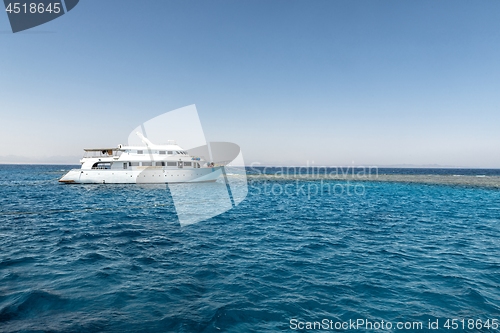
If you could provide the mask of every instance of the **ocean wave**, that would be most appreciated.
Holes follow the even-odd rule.
[[[489,177],[441,175],[378,175],[383,179],[359,181],[347,179],[299,178],[249,175],[251,193],[237,207],[211,219],[181,228],[168,191],[131,186],[65,186],[54,183],[0,188],[0,332],[273,332],[290,330],[289,319],[347,321],[351,319],[427,321],[446,318],[494,318],[500,311],[499,210],[500,192],[478,184],[498,177],[482,172]],[[320,185],[322,180],[333,184],[350,182],[365,185],[364,195],[309,195],[302,192],[266,194],[265,187],[271,185]],[[31,178],[43,177],[36,168],[22,170]],[[11,167],[2,177],[15,180],[18,172]],[[428,186],[442,183],[448,186]]]

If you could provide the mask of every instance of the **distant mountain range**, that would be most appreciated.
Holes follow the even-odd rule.
[[[30,157],[14,155],[7,155],[5,156],[0,156],[0,164],[63,164],[76,165],[80,163],[81,156],[50,156],[34,157]]]

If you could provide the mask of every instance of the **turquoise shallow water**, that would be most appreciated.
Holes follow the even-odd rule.
[[[207,221],[180,228],[169,191],[128,185],[62,186],[56,182],[69,166],[0,166],[0,332],[246,332],[313,331],[292,329],[290,321],[311,322],[327,319],[336,322],[362,319],[374,322],[423,322],[422,332],[427,331],[428,320],[439,321],[439,331],[499,332],[492,328],[461,328],[450,330],[444,327],[447,318],[491,320],[500,318],[500,191],[488,188],[377,182],[353,183],[362,186],[363,193],[309,193],[296,189],[313,184],[318,180],[253,179],[248,197],[236,208]],[[346,186],[346,182],[333,180],[331,185]],[[278,193],[286,184],[291,191]],[[361,327],[356,331],[376,331]],[[383,332],[401,331],[394,327]]]

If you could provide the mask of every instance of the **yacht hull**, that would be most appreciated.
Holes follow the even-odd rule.
[[[58,181],[66,184],[154,184],[177,183],[212,182],[216,181],[218,177],[222,174],[221,167],[189,169],[185,168],[173,169],[146,167],[133,170],[93,169],[89,170],[79,169],[72,169]]]

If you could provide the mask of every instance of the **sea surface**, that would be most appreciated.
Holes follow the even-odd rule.
[[[379,169],[380,175],[397,175],[397,180],[360,181],[323,177],[306,179],[276,175],[279,170],[249,169],[249,194],[241,204],[223,214],[196,224],[180,227],[169,190],[131,185],[64,185],[56,182],[71,166],[0,165],[0,332],[321,332],[325,331],[362,332],[499,332],[500,308],[500,189],[478,183],[442,183],[442,177],[500,177],[500,170],[455,169]]]

